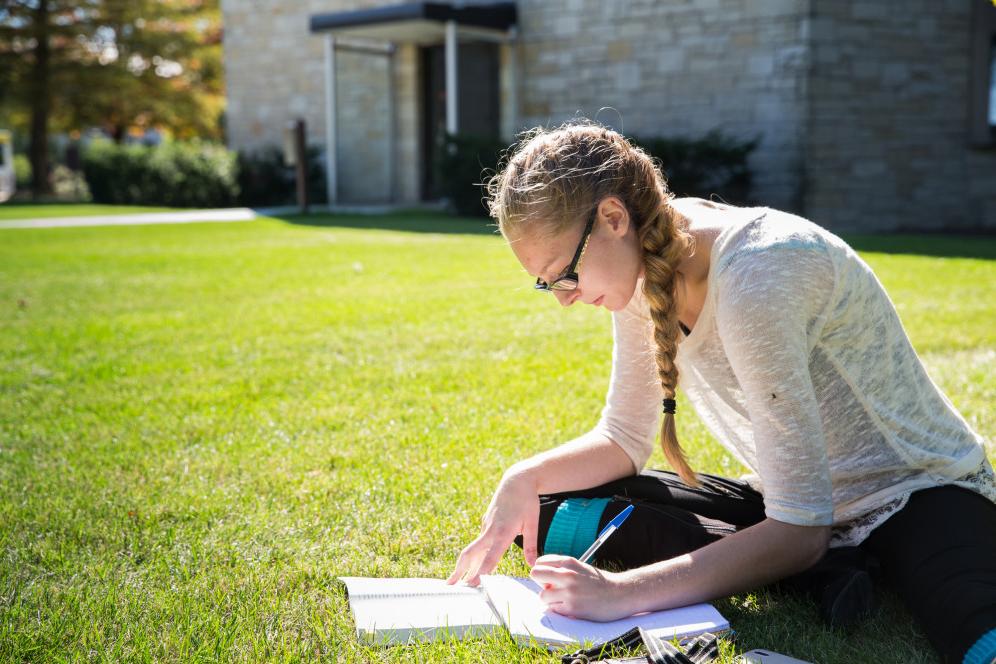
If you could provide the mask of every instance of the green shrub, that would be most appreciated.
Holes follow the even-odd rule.
[[[14,154],[13,163],[15,173],[16,185],[17,190],[22,191],[30,189],[32,178],[32,168],[30,160],[26,154]]]
[[[435,175],[442,195],[449,199],[455,212],[462,215],[487,217],[489,213],[483,201],[485,193],[480,184],[485,171],[492,172],[497,168],[500,154],[509,147],[499,139],[467,134],[447,134],[437,147],[435,153]]]
[[[659,160],[669,188],[677,197],[690,196],[709,198],[714,194],[729,203],[740,204],[747,202],[751,183],[751,173],[747,162],[749,155],[757,146],[759,138],[741,141],[724,135],[715,128],[699,139],[664,137],[630,138],[633,143],[643,148],[648,154]]]
[[[239,200],[240,204],[251,207],[291,205],[296,204],[296,181],[295,168],[285,166],[282,149],[274,146],[267,146],[254,151],[238,152],[238,181],[241,193]],[[315,146],[308,146],[306,152],[308,159],[308,183],[309,199],[312,204],[327,202],[325,170],[321,149]]]
[[[62,164],[55,164],[52,169],[51,181],[53,194],[56,199],[81,203],[90,202],[92,198],[82,172],[74,171]]]
[[[752,177],[747,162],[750,153],[757,146],[758,138],[743,141],[725,136],[718,130],[713,130],[700,138],[660,137],[630,138],[631,142],[641,147],[652,157],[659,159],[670,190],[679,196],[693,196],[708,198],[714,193],[727,202],[737,204],[747,202]],[[499,162],[499,156],[508,146],[496,139],[478,136],[457,134],[447,135],[436,151],[436,175],[443,195],[450,199],[456,212],[465,215],[487,216],[488,212],[483,202],[484,192],[480,184],[488,172],[494,172]]]
[[[135,145],[118,145],[108,141],[95,141],[84,150],[82,159],[83,171],[94,202],[110,204],[138,204],[177,207],[223,207],[235,204],[238,193],[236,154],[219,145],[198,142],[186,143],[167,143],[154,147]]]

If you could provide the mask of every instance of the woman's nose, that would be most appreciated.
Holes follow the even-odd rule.
[[[571,305],[580,295],[579,289],[568,291],[554,291],[555,295],[562,306],[566,307]]]

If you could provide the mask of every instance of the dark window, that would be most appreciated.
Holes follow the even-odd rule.
[[[499,134],[499,54],[497,44],[465,41],[458,44],[458,64],[457,69],[459,96],[458,107],[458,132],[462,134],[473,134],[497,138]],[[423,170],[422,199],[432,200],[440,195],[435,177],[433,162],[437,143],[446,133],[445,49],[443,45],[434,45],[422,48],[423,86],[423,144],[426,156],[426,166]]]
[[[992,148],[996,147],[996,4],[991,0],[973,0],[971,23],[972,36],[970,94],[969,133],[972,145],[977,147]]]
[[[988,106],[988,124],[992,127],[996,127],[996,37],[991,42],[989,65],[989,83]]]

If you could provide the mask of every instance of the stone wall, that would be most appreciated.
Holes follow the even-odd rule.
[[[420,200],[423,167],[421,131],[423,122],[421,103],[421,68],[419,64],[420,48],[413,44],[401,44],[395,57],[396,105],[396,138],[395,203],[415,203]]]
[[[222,0],[227,97],[228,144],[232,149],[251,150],[268,145],[281,145],[283,127],[297,116],[306,119],[309,143],[325,146],[324,38],[309,32],[309,19],[312,14],[394,3],[368,0],[281,0],[275,3],[258,0]],[[395,71],[400,85],[395,88],[401,128],[409,132],[394,145],[398,155],[391,152],[388,112],[389,69],[386,57],[338,50],[337,57],[339,200],[344,203],[388,202],[389,198],[392,157],[400,191],[414,199],[418,181],[413,173],[413,122],[411,74],[415,59],[410,51],[399,51]]]
[[[813,0],[812,37],[813,68],[810,84],[810,113],[806,144],[805,211],[812,220],[834,229],[880,231],[906,228],[927,229],[996,229],[996,152],[970,148],[968,126],[971,19],[971,5],[965,0],[912,0],[899,5],[861,0]]]
[[[308,35],[309,3],[303,0],[284,0],[278,4],[258,0],[222,0],[224,35],[224,59],[228,105],[226,114],[229,145],[236,149],[253,149],[268,145],[279,145],[282,140],[280,133],[284,124],[299,116],[307,121],[309,141],[324,138],[322,77],[323,57],[321,40]]]
[[[967,0],[910,0],[898,11],[885,3],[856,0],[519,0],[519,42],[501,47],[501,133],[508,141],[523,127],[554,125],[582,114],[634,136],[698,136],[715,127],[740,138],[762,137],[750,163],[755,177],[751,201],[800,213],[834,230],[918,228],[996,228],[996,152],[968,148],[968,90],[971,7]],[[223,0],[230,146],[241,149],[280,143],[283,124],[300,115],[308,121],[310,142],[325,144],[322,37],[308,33],[311,14],[389,4],[394,0]],[[388,118],[390,68],[385,57],[338,51],[340,202],[388,202],[393,190],[399,203],[418,201],[423,170],[428,167],[422,142],[421,64],[418,46],[400,43],[394,62],[395,118]]]
[[[762,133],[762,143],[751,159],[755,177],[754,199],[795,210],[800,193],[799,162],[805,94],[805,0],[702,0],[607,2],[596,0],[521,0],[517,76],[510,75],[510,47],[503,47],[500,89],[502,133],[509,141],[517,130],[537,124],[554,124],[580,114],[593,117],[630,135],[699,135],[716,126],[743,138]],[[223,0],[230,145],[238,150],[279,143],[282,124],[301,114],[309,124],[309,140],[324,145],[323,39],[307,32],[310,14],[392,3],[366,0],[282,0],[277,4],[251,0]],[[344,202],[386,202],[391,173],[388,167],[387,68],[384,58],[338,52],[340,200]],[[417,201],[423,167],[418,48],[401,44],[395,64],[396,114],[395,176],[399,202]]]
[[[338,76],[337,93],[338,184],[341,201],[353,203],[381,203],[386,201],[390,187],[389,178],[392,147],[389,143],[389,75],[388,58],[383,55],[339,50],[336,55]]]
[[[761,134],[761,142],[750,160],[755,176],[752,198],[764,204],[797,211],[801,204],[801,164],[806,94],[808,0],[691,0],[607,2],[600,0],[520,0],[520,126],[557,124],[578,114],[596,119],[628,135],[696,137],[715,127],[742,139]]]

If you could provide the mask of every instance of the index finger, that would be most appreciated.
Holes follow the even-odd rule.
[[[574,573],[563,568],[553,567],[538,564],[533,567],[529,575],[531,578],[545,589],[557,588],[561,586],[566,578],[570,577]]]
[[[446,583],[451,585],[463,578],[472,564],[472,559],[478,555],[477,552],[481,538],[478,537],[462,550],[458,557],[453,573],[447,578]]]
[[[473,571],[469,576],[468,584],[477,585],[481,574],[488,574],[495,569],[508,547],[508,543],[503,546],[499,546],[493,541],[490,547],[485,554],[479,565]]]
[[[569,561],[576,561],[577,559],[570,556],[555,554],[547,554],[537,558],[535,562],[536,565],[544,565],[552,567],[560,567],[565,565]]]

